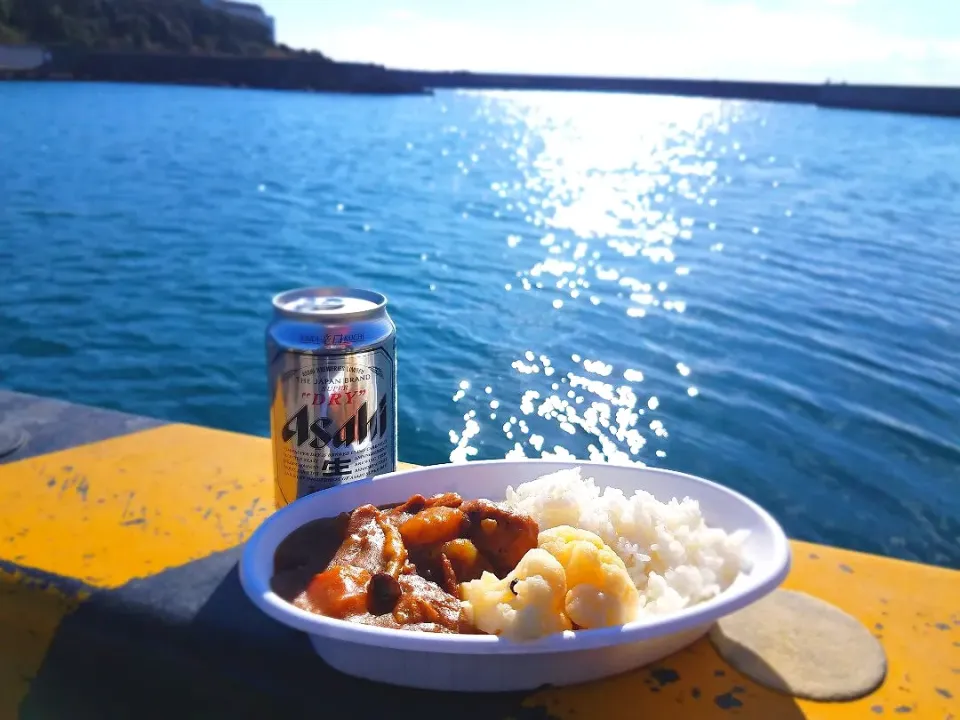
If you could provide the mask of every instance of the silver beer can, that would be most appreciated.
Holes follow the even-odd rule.
[[[273,300],[273,318],[268,327],[266,337],[276,507],[282,507],[303,496],[341,484],[395,471],[397,462],[396,359],[396,328],[386,309],[386,296],[359,288],[300,288],[278,294]]]

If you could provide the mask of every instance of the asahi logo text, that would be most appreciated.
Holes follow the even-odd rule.
[[[384,436],[387,430],[388,415],[387,396],[383,394],[371,414],[368,409],[369,402],[363,402],[351,416],[337,428],[333,428],[334,421],[327,417],[318,417],[311,422],[309,411],[310,404],[304,404],[285,424],[281,433],[284,443],[294,439],[297,447],[307,444],[316,450],[325,447],[338,448],[355,444],[359,446],[369,440],[373,441]]]
[[[365,334],[361,332],[356,332],[352,333],[337,333],[320,335],[318,334],[300,334],[300,341],[304,343],[329,346],[334,345],[347,345],[360,342],[364,339]]]
[[[361,389],[353,391],[345,390],[341,385],[335,390],[330,390],[326,393],[304,392],[300,392],[301,399],[307,403],[315,406],[327,403],[331,406],[349,405],[354,403],[354,401],[364,399],[366,393],[366,389]]]

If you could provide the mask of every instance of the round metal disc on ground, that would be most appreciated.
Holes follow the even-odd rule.
[[[887,664],[883,647],[864,625],[853,617],[830,604],[804,593],[778,589],[754,604],[719,621],[710,633],[710,639],[721,656],[736,669],[761,685],[794,696],[821,701],[840,701],[851,700],[867,695],[881,684],[885,676]]]
[[[0,459],[15,452],[23,446],[27,440],[27,433],[18,427],[11,425],[0,425]]]

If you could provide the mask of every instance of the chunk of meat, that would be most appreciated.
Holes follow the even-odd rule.
[[[537,547],[539,527],[535,520],[527,515],[510,510],[486,499],[477,499],[463,502],[459,509],[469,518],[469,526],[466,535],[491,565],[496,576],[502,579],[517,566],[527,551]]]
[[[345,529],[345,537],[324,570],[313,577],[306,589],[293,602],[304,609],[330,617],[346,619],[367,613],[381,614],[391,612],[402,594],[397,579],[406,567],[407,552],[398,530],[386,520],[383,513],[373,505],[365,505],[351,513]]]
[[[458,599],[435,584],[417,575],[402,575],[398,581],[391,576],[382,574],[372,576],[364,569],[348,566],[335,566],[315,576],[306,590],[295,598],[292,604],[304,610],[329,617],[396,629],[413,629],[430,632],[461,633],[477,632],[467,620]],[[385,579],[386,587],[396,588],[397,596],[389,601],[391,608],[377,607],[377,577]]]
[[[460,509],[443,506],[435,506],[418,512],[399,526],[399,532],[403,541],[407,547],[434,545],[458,538],[467,530],[468,521],[466,515]]]
[[[351,618],[354,622],[388,628],[448,634],[479,634],[479,630],[469,621],[458,599],[443,591],[439,586],[417,575],[406,575],[399,578],[403,594],[392,613],[379,615],[368,614]]]
[[[328,569],[337,566],[350,566],[364,569],[371,575],[378,573],[384,573],[396,578],[400,575],[404,568],[407,556],[406,548],[399,532],[392,524],[388,522],[381,511],[373,505],[366,505],[358,508],[351,513],[344,540],[328,565]]]
[[[416,626],[437,626],[434,631],[457,632],[462,621],[455,576],[448,560],[438,579],[454,592],[445,592],[439,585],[408,571],[406,547],[401,531],[387,520],[386,513],[371,505],[358,507],[350,514],[342,542],[325,569],[312,578],[306,588],[294,598],[294,604],[302,609],[330,617],[387,627]],[[465,516],[454,508],[437,505],[413,516],[410,520],[419,519],[413,530],[421,538],[438,538],[442,541],[466,522]]]
[[[395,507],[381,510],[369,504],[335,518],[316,521],[293,533],[277,550],[272,584],[277,592],[304,610],[344,620],[383,627],[442,633],[479,633],[468,621],[459,601],[459,583],[479,578],[487,570],[501,578],[511,571],[528,550],[536,547],[539,529],[531,517],[509,511],[487,500],[465,501],[456,493],[444,493],[428,498],[417,494]]]
[[[403,593],[391,616],[398,627],[427,624],[437,625],[449,632],[464,632],[469,626],[458,599],[444,591],[437,585],[417,575],[406,575],[399,578]]]

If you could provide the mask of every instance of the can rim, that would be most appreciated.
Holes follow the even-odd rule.
[[[290,318],[319,317],[353,318],[361,317],[384,310],[387,306],[389,301],[386,295],[376,291],[347,286],[302,286],[283,291],[274,295],[272,299],[273,308],[276,313]],[[287,299],[298,294],[309,294],[314,297],[345,295],[362,298],[375,303],[373,307],[355,311],[342,313],[305,312],[288,309],[281,304]]]

